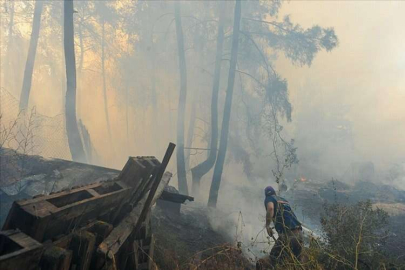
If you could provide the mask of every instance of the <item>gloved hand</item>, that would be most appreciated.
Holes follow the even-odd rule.
[[[268,227],[266,227],[267,232],[270,237],[273,237],[273,233],[274,234],[272,229],[269,225]]]

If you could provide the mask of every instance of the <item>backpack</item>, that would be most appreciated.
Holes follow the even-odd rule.
[[[279,196],[275,195],[271,195],[269,196],[268,196],[274,204],[275,205],[274,210],[274,217],[273,223],[274,221],[276,231],[279,233],[283,233],[287,230],[293,230],[298,228],[301,227],[301,223],[299,222],[290,205],[287,200]]]

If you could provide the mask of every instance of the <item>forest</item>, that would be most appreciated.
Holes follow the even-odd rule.
[[[396,265],[405,265],[403,253],[381,248],[390,238],[384,227],[396,231],[401,220],[405,221],[405,151],[403,117],[405,54],[400,50],[405,38],[401,28],[402,17],[382,15],[404,11],[405,5],[399,2],[385,3],[322,3],[307,1],[300,3],[279,0],[235,1],[148,1],[141,0],[98,1],[15,1],[1,1],[1,75],[0,150],[3,157],[6,148],[14,151],[19,168],[27,166],[25,156],[40,156],[51,159],[60,159],[120,170],[130,156],[162,156],[169,141],[177,145],[168,169],[173,173],[172,183],[180,194],[193,196],[215,232],[230,237],[250,260],[256,261],[260,256],[245,253],[261,250],[252,239],[260,234],[266,244],[269,239],[264,233],[263,189],[269,185],[293,203],[298,216],[315,235],[324,235],[307,246],[306,261],[283,265],[284,269],[398,269]],[[246,261],[228,250],[235,265],[223,269],[239,269]],[[11,179],[1,178],[0,187],[9,185],[26,175]],[[161,269],[168,267],[167,257],[160,255]],[[368,192],[369,198],[360,193],[363,187]],[[349,233],[350,224],[359,229]],[[218,215],[231,217],[217,220]],[[313,214],[311,208],[322,209]],[[395,207],[400,214],[391,214]],[[227,226],[232,226],[232,232],[226,231]]]

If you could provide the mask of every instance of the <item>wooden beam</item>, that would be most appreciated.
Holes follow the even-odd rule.
[[[87,270],[89,269],[95,247],[96,237],[95,235],[89,232],[85,231],[74,233],[71,241],[69,249],[73,251],[72,265],[75,265],[75,270]]]
[[[26,270],[36,269],[37,266],[42,253],[43,253],[43,245],[25,234],[21,232],[13,230],[6,231],[0,231],[0,269],[3,270],[28,269]]]
[[[51,247],[47,248],[41,258],[41,260],[39,266],[41,270],[69,270],[70,268],[72,257],[72,251],[70,250],[66,250],[62,248],[55,246],[49,246]]]
[[[98,246],[97,253],[97,257],[103,260],[106,258],[111,261],[116,258],[122,246],[135,231],[137,224],[141,225],[142,221],[140,218],[147,199],[146,195],[136,206],[129,215],[118,224],[104,241]],[[159,186],[151,203],[155,202],[163,191],[165,186],[169,183],[172,173],[166,172],[163,177]]]
[[[130,158],[124,168],[119,178],[122,181],[133,187],[131,194],[126,198],[122,199],[119,205],[113,213],[110,219],[111,223],[115,225],[120,221],[121,221],[123,217],[127,215],[129,207],[133,208],[133,205],[137,202],[142,198],[150,180],[153,173],[160,164],[155,157],[138,157],[136,158]]]
[[[114,212],[118,203],[123,199],[127,198],[132,189],[123,182],[117,181],[107,181],[109,182],[97,183],[78,188],[57,193],[28,200],[14,202],[2,230],[14,229],[18,229],[40,242],[50,239],[62,234],[66,234],[75,229],[108,213]]]

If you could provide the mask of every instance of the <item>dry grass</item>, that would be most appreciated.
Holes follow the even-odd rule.
[[[157,252],[157,257],[155,258],[155,262],[157,269],[178,270],[186,269],[189,270],[214,270],[218,269],[229,270],[233,269],[238,270],[254,269],[252,262],[245,258],[241,249],[229,244],[225,244],[223,245],[204,250],[197,253],[185,262],[181,262],[177,259],[178,255],[172,250],[162,249],[162,247],[156,246]]]

